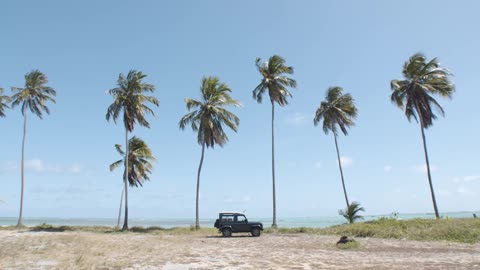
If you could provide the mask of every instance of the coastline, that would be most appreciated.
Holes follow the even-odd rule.
[[[117,223],[117,218],[96,218],[74,217],[24,217],[23,223],[28,226],[36,226],[44,223],[56,226],[115,226]],[[280,217],[278,221],[280,227],[291,228],[303,227],[320,228],[324,228],[332,226],[344,224],[345,220],[342,216],[335,216],[299,217]],[[188,227],[195,222],[193,218],[129,218],[129,223],[133,226],[149,227],[154,226],[159,226],[163,228],[184,227]],[[434,219],[435,217],[433,213],[407,213],[405,214],[399,214],[396,218],[402,220],[408,220],[417,218]],[[457,218],[471,218],[475,212],[480,217],[480,211],[459,211],[457,212],[448,212],[442,213],[442,217]],[[17,224],[17,217],[0,217],[0,227],[13,226]],[[381,215],[365,215],[363,221],[367,221],[376,220],[380,218],[391,218],[392,214],[385,214]],[[203,227],[212,227],[215,221],[216,217],[200,219],[200,225]],[[253,217],[249,219],[262,222],[265,224],[271,224],[271,218]]]

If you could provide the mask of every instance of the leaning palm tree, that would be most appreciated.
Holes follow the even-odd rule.
[[[50,113],[49,108],[45,105],[49,101],[55,103],[55,99],[52,97],[56,96],[56,91],[52,88],[46,85],[48,82],[48,78],[43,73],[38,70],[33,70],[25,75],[25,84],[23,88],[15,87],[11,88],[14,94],[11,98],[12,102],[12,108],[21,105],[22,114],[24,118],[22,149],[21,172],[21,185],[20,208],[19,218],[17,223],[17,227],[22,227],[24,188],[24,155],[26,134],[27,118],[27,110],[29,110],[35,115],[37,115],[41,120],[43,116],[43,112]]]
[[[108,93],[114,97],[114,101],[108,108],[106,116],[107,122],[112,118],[115,124],[122,113],[125,132],[126,155],[128,156],[129,152],[128,143],[128,134],[134,130],[134,126],[137,122],[142,126],[149,128],[150,126],[148,121],[146,120],[145,115],[147,113],[154,115],[154,113],[152,109],[145,105],[146,101],[159,107],[159,102],[154,96],[146,96],[144,92],[154,92],[155,88],[154,85],[143,83],[142,81],[147,75],[134,70],[130,70],[126,78],[123,74],[120,74],[117,83],[118,87],[108,90]],[[128,187],[127,183],[130,178],[129,173],[127,170],[124,175],[125,207],[125,215],[122,230],[128,230]],[[125,169],[129,168],[128,159],[126,159]]]
[[[315,111],[314,124],[316,127],[323,118],[323,130],[327,136],[329,132],[333,132],[337,155],[342,184],[347,207],[350,206],[345,185],[342,167],[338,145],[337,138],[339,132],[338,128],[344,135],[348,135],[348,128],[354,125],[354,121],[357,115],[357,108],[355,107],[354,100],[350,94],[344,94],[342,87],[331,87],[327,89],[325,101],[321,101],[320,107]]]
[[[275,55],[270,57],[268,61],[262,63],[260,58],[256,58],[256,66],[262,77],[260,84],[253,90],[253,98],[259,103],[261,103],[263,98],[264,93],[268,90],[268,93],[272,107],[271,117],[272,117],[271,123],[272,133],[272,179],[273,201],[273,218],[272,227],[277,228],[276,209],[275,168],[274,139],[274,104],[276,103],[282,106],[288,105],[287,97],[292,97],[292,94],[287,89],[287,87],[296,88],[297,84],[295,80],[286,76],[288,74],[293,74],[293,67],[287,66],[285,65],[285,61],[281,56]]]
[[[444,111],[440,104],[431,96],[434,95],[450,98],[455,90],[455,86],[450,80],[451,73],[446,68],[441,68],[436,58],[428,61],[423,54],[418,53],[411,56],[409,60],[404,63],[403,70],[404,80],[391,80],[391,87],[392,92],[391,101],[404,111],[408,120],[415,119],[420,125],[427,170],[427,175],[431,193],[432,200],[436,218],[440,218],[435,196],[432,181],[428,155],[424,130],[433,125],[433,122],[437,117],[433,110],[435,110],[444,116]]]
[[[239,118],[234,114],[223,107],[228,106],[233,106],[238,107],[241,105],[239,101],[235,100],[230,96],[231,90],[225,83],[220,83],[219,77],[203,77],[200,90],[203,99],[199,101],[192,99],[185,99],[187,109],[189,113],[182,117],[179,123],[180,129],[184,130],[189,124],[194,132],[198,132],[197,141],[202,147],[201,156],[197,174],[196,203],[196,216],[195,229],[200,228],[199,217],[199,197],[200,175],[204,158],[205,147],[212,148],[216,145],[222,146],[228,142],[228,138],[223,126],[225,125],[236,132],[239,124]]]
[[[360,210],[361,211],[365,211],[366,210],[362,207],[360,207],[360,203],[353,201],[352,203],[345,208],[345,210],[339,210],[339,215],[341,215],[351,224],[353,224],[356,220],[363,219],[363,216],[359,215]]]
[[[4,96],[3,93],[4,92],[3,88],[0,88],[0,117],[5,117],[5,108],[9,108],[8,104],[11,100],[9,96]]]
[[[129,140],[128,150],[129,148],[128,159],[128,182],[131,187],[135,187],[142,186],[145,181],[150,180],[149,176],[153,167],[152,162],[157,161],[153,155],[151,150],[145,142],[139,138],[134,136]],[[109,167],[111,171],[122,165],[127,164],[125,152],[122,150],[122,146],[116,143],[115,147],[117,151],[123,158],[113,163]],[[126,175],[127,170],[124,170],[124,179]],[[120,211],[122,206],[122,199],[120,205]],[[122,196],[124,192],[122,189]],[[119,211],[119,220],[120,218],[120,213]],[[120,226],[118,222],[117,227]]]

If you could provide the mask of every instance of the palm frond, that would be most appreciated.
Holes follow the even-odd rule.
[[[25,84],[23,88],[17,87],[12,87],[11,89],[14,94],[11,98],[12,108],[21,105],[22,109],[22,114],[24,114],[26,110],[30,110],[34,114],[38,116],[41,120],[43,117],[44,112],[48,114],[50,113],[50,111],[46,104],[48,102],[56,103],[54,98],[56,95],[56,91],[52,88],[45,85],[48,83],[48,79],[45,74],[44,74],[38,70],[33,70],[25,75]]]
[[[123,113],[123,120],[125,128],[130,132],[133,131],[136,123],[148,128],[150,125],[146,119],[144,114],[150,114],[155,116],[154,111],[144,103],[150,103],[157,107],[159,106],[159,102],[157,98],[152,96],[148,96],[143,93],[148,92],[155,92],[155,86],[150,84],[144,83],[142,80],[148,76],[137,70],[130,70],[126,77],[121,73],[118,78],[117,83],[117,87],[107,90],[108,94],[112,95],[114,99],[113,103],[107,108],[106,119],[108,122],[111,118],[116,123],[122,113]]]
[[[297,82],[293,79],[286,76],[294,73],[293,67],[287,66],[285,64],[285,60],[280,56],[274,55],[266,62],[262,62],[261,58],[256,58],[255,64],[262,77],[261,81],[252,92],[253,98],[259,103],[263,101],[263,96],[267,89],[271,103],[275,102],[282,106],[288,105],[287,97],[292,97],[292,94],[287,89],[287,87],[293,88],[297,88]]]
[[[392,92],[391,97],[391,101],[397,105],[400,109],[404,110],[406,116],[409,121],[413,118],[418,121],[420,120],[425,129],[433,125],[433,121],[437,118],[435,111],[444,116],[444,111],[440,104],[430,95],[437,95],[444,97],[451,98],[456,88],[449,78],[453,75],[448,69],[441,68],[436,57],[427,62],[426,58],[422,53],[418,53],[410,57],[404,64],[402,72],[404,76],[405,80],[391,80],[391,87]]]
[[[335,86],[327,89],[325,100],[321,102],[315,113],[314,120],[314,125],[317,126],[319,122],[323,120],[323,131],[327,134],[331,131],[336,136],[338,127],[344,135],[348,135],[348,129],[354,125],[358,113],[353,97],[348,93],[344,94],[342,87]]]
[[[11,102],[11,98],[9,96],[3,95],[4,91],[3,88],[0,88],[0,117],[5,117],[5,108],[9,108],[8,104]]]
[[[147,144],[141,139],[135,136],[130,138],[128,142],[129,143],[128,166],[128,181],[130,186],[136,186],[134,187],[143,186],[143,182],[150,180],[149,176],[153,168],[152,162],[156,162],[156,160]],[[112,171],[123,164],[125,166],[125,153],[120,145],[116,143],[115,148],[120,155],[124,158],[113,163],[109,167],[111,172]]]
[[[354,223],[356,220],[363,219],[363,216],[360,215],[359,212],[364,211],[366,210],[364,208],[360,206],[360,203],[353,201],[355,202],[350,203],[350,205],[343,210],[339,210],[339,215],[343,216],[350,224]]]
[[[226,84],[220,82],[219,77],[203,77],[201,83],[200,89],[202,100],[198,101],[193,99],[185,99],[187,110],[190,111],[179,120],[179,128],[183,130],[186,126],[191,125],[192,130],[197,132],[197,142],[201,145],[205,145],[212,148],[216,145],[222,146],[228,141],[228,137],[223,128],[224,124],[236,133],[240,120],[236,115],[224,108],[226,106],[240,107],[241,103],[230,96],[231,90]],[[193,108],[194,111],[190,112]]]

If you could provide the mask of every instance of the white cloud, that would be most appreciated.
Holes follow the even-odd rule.
[[[243,201],[246,202],[247,202],[251,201],[251,197],[247,195],[243,197]]]
[[[390,165],[385,165],[384,167],[384,171],[388,173],[389,172],[391,171],[393,167]]]
[[[71,165],[70,169],[68,170],[71,172],[75,174],[77,174],[81,172],[82,170],[82,169],[81,165],[74,163],[76,164]]]
[[[347,167],[353,164],[353,159],[347,156],[341,156],[340,159],[342,166]]]
[[[420,173],[427,173],[427,168],[426,164],[424,164],[420,165],[412,166],[412,170],[413,170]],[[438,171],[439,168],[435,165],[430,165],[430,171],[433,172]]]
[[[480,181],[480,176],[466,176],[462,179],[466,182],[476,181]]]
[[[314,168],[317,169],[321,169],[323,166],[323,162],[322,161],[318,161],[314,163]]]
[[[33,159],[31,160],[26,160],[24,164],[24,167],[26,171],[31,171],[39,173],[45,171],[45,166],[43,161],[38,159]]]
[[[297,125],[302,125],[307,123],[307,118],[305,114],[298,112],[294,112],[296,113],[292,113],[287,116],[287,122],[288,124]]]
[[[475,193],[471,191],[470,190],[463,186],[460,186],[457,190],[457,192],[463,194],[468,195],[472,195]]]
[[[451,192],[450,191],[442,190],[438,190],[438,192],[437,192],[439,196],[446,196],[446,197],[451,195]]]
[[[53,164],[47,163],[40,159],[32,159],[28,160],[25,160],[24,166],[25,172],[42,173],[53,173],[57,174],[66,173],[72,173],[77,174],[83,172],[83,168],[80,164],[76,163],[69,165]],[[17,162],[9,161],[4,165],[0,167],[0,171],[5,172],[13,172],[21,170],[21,163]]]

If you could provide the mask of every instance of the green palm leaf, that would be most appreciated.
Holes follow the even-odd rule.
[[[157,161],[153,155],[151,150],[145,142],[139,138],[133,136],[129,141],[128,180],[130,186],[138,187],[143,185],[145,181],[150,180],[149,176],[153,168],[152,163]],[[109,167],[111,172],[125,163],[125,152],[121,149],[121,145],[117,144],[116,143],[115,147],[117,151],[123,158],[112,163]]]
[[[226,84],[220,82],[218,77],[203,77],[201,84],[201,94],[202,98],[200,101],[189,98],[185,99],[186,107],[189,112],[179,120],[179,126],[183,131],[189,124],[193,131],[197,131],[197,140],[200,145],[205,144],[207,148],[210,147],[214,148],[215,145],[223,146],[228,141],[228,137],[224,130],[224,125],[236,132],[240,121],[237,116],[223,107],[228,106],[240,107],[241,103],[230,96],[231,90]]]
[[[45,85],[48,83],[48,79],[43,73],[38,70],[34,70],[25,75],[25,86],[22,88],[16,87],[12,87],[12,92],[14,93],[11,98],[12,102],[12,108],[21,105],[22,114],[25,114],[28,109],[42,120],[43,112],[50,113],[50,109],[46,106],[46,102],[50,101],[55,103],[56,91],[52,88]]]
[[[363,216],[360,215],[359,212],[364,211],[366,210],[364,208],[360,206],[360,203],[354,201],[343,210],[339,210],[339,215],[341,215],[351,224],[355,222],[356,220],[363,219]]]
[[[155,115],[153,110],[144,103],[150,103],[158,107],[159,103],[158,99],[152,96],[147,96],[143,93],[150,92],[154,92],[155,88],[153,85],[141,82],[147,75],[135,70],[130,70],[126,78],[123,74],[120,74],[117,83],[117,87],[109,90],[108,93],[114,97],[114,102],[108,107],[106,116],[107,122],[112,118],[115,123],[123,112],[123,121],[126,129],[131,133],[134,129],[134,125],[138,122],[141,126],[148,127],[150,126],[149,122],[145,119],[145,114]]]
[[[12,102],[11,101],[11,98],[9,96],[3,95],[4,91],[4,89],[2,88],[0,88],[0,117],[5,117],[5,108],[9,108],[8,103]]]

